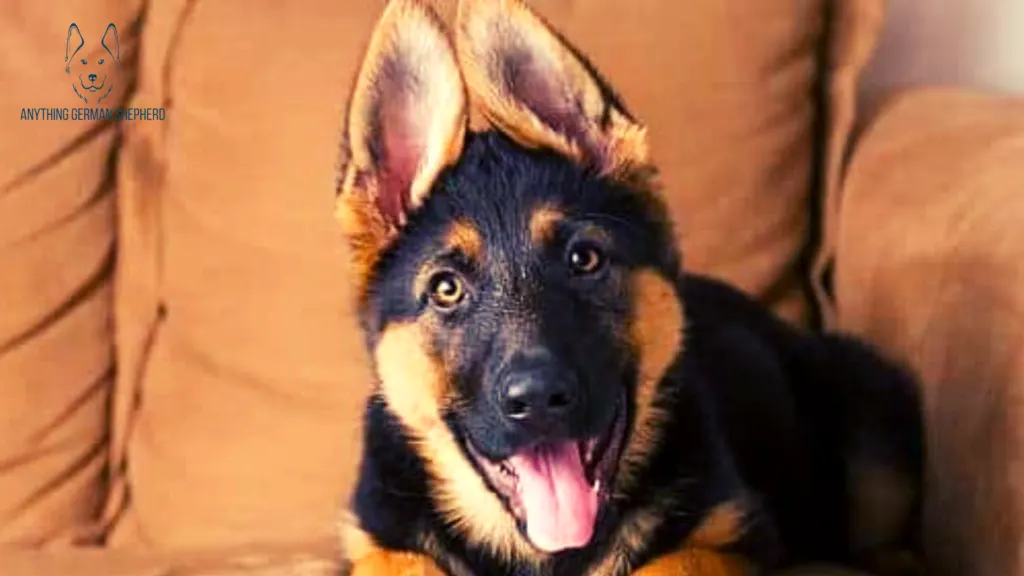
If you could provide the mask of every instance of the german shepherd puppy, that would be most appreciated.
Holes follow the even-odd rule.
[[[520,0],[462,0],[453,43],[434,11],[413,0],[389,2],[372,38],[352,94],[346,122],[337,215],[351,244],[362,325],[379,382],[365,412],[365,445],[352,513],[343,526],[345,551],[356,576],[398,574],[621,576],[756,574],[801,562],[825,561],[861,565],[914,542],[923,451],[916,383],[861,344],[836,336],[799,334],[730,286],[682,272],[680,253],[648,153],[646,132],[581,56]],[[468,130],[471,110],[488,121],[489,130]]]

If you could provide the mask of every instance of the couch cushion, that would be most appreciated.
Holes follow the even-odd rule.
[[[1023,567],[1019,544],[1024,536],[1024,492],[1019,481],[1024,471],[1024,230],[1024,194],[1024,101],[945,91],[909,91],[888,102],[859,145],[850,169],[837,222],[836,292],[838,329],[864,336],[916,370],[923,382],[929,456],[928,495],[925,517],[930,574],[960,576],[1022,573]]]
[[[816,310],[823,325],[830,328],[834,322],[834,304],[830,290],[831,270],[835,255],[835,223],[843,191],[842,183],[849,155],[853,132],[858,123],[858,88],[861,76],[874,54],[877,42],[882,31],[888,2],[884,0],[836,2],[833,9],[832,33],[827,44],[827,73],[822,84],[826,101],[824,139],[817,183],[820,187],[814,198],[814,210],[818,217],[812,232],[814,236],[809,282]]]
[[[209,548],[186,551],[168,551],[119,549],[115,550],[93,547],[53,550],[0,549],[0,573],[7,575],[42,576],[338,576],[339,556],[335,541],[300,542],[287,545],[254,543],[243,547]]]
[[[281,3],[156,1],[150,7],[138,102],[166,102],[169,119],[160,126],[133,127],[127,134],[122,176],[122,254],[118,308],[119,392],[116,408],[115,458],[128,466],[118,469],[108,518],[120,518],[112,543],[174,546],[301,538],[330,532],[336,509],[353,480],[359,445],[359,415],[370,381],[351,305],[343,245],[331,219],[337,146],[344,98],[381,3],[320,2],[298,9]],[[532,3],[593,59],[651,129],[654,154],[663,168],[665,187],[692,269],[730,279],[797,323],[808,317],[799,266],[808,233],[814,138],[817,134],[815,89],[827,0],[695,1],[536,0]],[[856,38],[873,31],[848,18],[836,28]],[[455,1],[442,0],[443,13],[450,15]],[[838,88],[834,95],[852,100],[852,95]]]
[[[118,473],[108,518],[119,520],[111,543],[174,546],[296,539],[329,533],[358,456],[358,421],[369,378],[364,366],[362,342],[350,311],[341,238],[332,219],[341,107],[366,34],[377,15],[379,5],[330,2],[300,9],[277,3],[184,2],[162,1],[151,3],[137,105],[167,105],[165,125],[136,125],[128,132],[120,181],[122,248],[118,301],[119,371],[118,433],[117,456],[129,464]],[[130,482],[130,508],[126,509],[125,489]]]
[[[101,535],[95,524],[104,495],[108,403],[113,382],[111,291],[115,230],[115,212],[110,159],[116,140],[115,126],[77,117],[92,106],[76,95],[81,61],[107,57],[100,44],[109,23],[120,27],[120,54],[132,54],[133,38],[130,26],[139,2],[45,3],[17,1],[5,5],[0,24],[0,75],[4,80],[0,96],[0,405],[0,544],[53,544],[89,540]],[[111,69],[105,106],[116,106],[125,90],[132,68],[126,63],[119,74]],[[73,49],[82,43],[65,70],[66,44],[74,21]],[[42,109],[49,114],[41,119],[27,119]]]

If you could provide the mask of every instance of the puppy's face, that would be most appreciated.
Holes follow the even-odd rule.
[[[432,14],[414,2],[392,2],[379,25],[351,101],[347,134],[347,152],[338,215],[349,234],[362,284],[362,316],[380,380],[380,393],[431,466],[441,507],[471,538],[505,551],[525,548],[548,553],[587,545],[612,491],[625,486],[653,443],[657,420],[653,399],[656,383],[678,355],[683,312],[673,284],[679,267],[664,209],[651,190],[642,129],[629,118],[590,70],[519,2],[469,2],[460,7],[459,50],[456,56]],[[465,135],[467,95],[505,134]]]
[[[66,71],[72,78],[73,89],[87,102],[96,100],[110,93],[119,73],[119,42],[116,27],[110,23],[101,39],[88,45],[76,24],[72,24],[68,32],[66,50]]]

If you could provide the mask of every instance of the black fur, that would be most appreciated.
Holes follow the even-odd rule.
[[[412,284],[423,263],[435,256],[447,227],[456,219],[469,220],[481,233],[488,256],[483,270],[453,254],[446,262],[470,279],[475,299],[469,306],[437,320],[443,327],[432,346],[445,350],[448,331],[459,334],[459,350],[450,352],[449,369],[463,403],[444,417],[459,439],[470,437],[487,456],[502,457],[527,440],[502,426],[488,395],[510,350],[509,321],[530,341],[555,351],[559,362],[581,372],[584,407],[561,435],[595,431],[608,422],[609,407],[623,387],[633,402],[635,359],[623,347],[621,335],[629,310],[624,276],[635,269],[652,268],[674,280],[686,310],[685,349],[661,383],[671,417],[662,430],[663,439],[643,471],[638,490],[613,498],[600,517],[597,531],[587,548],[557,553],[538,571],[506,564],[485,550],[471,548],[443,519],[428,496],[432,479],[416,449],[408,443],[400,421],[379,396],[370,402],[365,413],[365,448],[353,507],[363,529],[385,548],[420,551],[423,534],[430,534],[444,551],[442,566],[455,558],[478,574],[585,574],[588,566],[602,555],[622,515],[641,506],[656,506],[667,520],[632,561],[634,567],[678,547],[714,505],[737,497],[754,504],[743,537],[733,548],[766,569],[817,560],[856,564],[871,553],[850,543],[848,463],[857,458],[888,470],[919,487],[923,452],[918,401],[913,380],[860,343],[839,336],[803,334],[786,325],[737,290],[711,279],[683,274],[671,224],[654,191],[610,182],[552,153],[526,150],[494,132],[470,135],[460,161],[440,177],[430,197],[374,268],[361,316],[371,350],[388,325],[432,313],[427,299],[413,295]],[[582,281],[564,275],[564,245],[583,221],[593,222],[609,235],[612,266],[602,279]],[[569,216],[554,247],[537,250],[524,227],[535,206],[555,204]],[[913,545],[917,495],[907,508],[893,511],[902,524],[890,545]]]

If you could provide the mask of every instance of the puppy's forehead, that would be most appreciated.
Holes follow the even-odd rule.
[[[483,235],[515,232],[528,240],[540,241],[549,239],[557,224],[563,220],[581,198],[581,189],[587,179],[583,170],[571,161],[553,154],[521,149],[499,134],[471,135],[462,158],[442,179],[438,196],[438,217],[474,224]]]
[[[442,219],[435,228],[436,249],[445,254],[456,254],[476,264],[498,265],[521,261],[546,248],[553,241],[557,227],[566,217],[565,209],[559,204],[548,199],[535,199],[527,197],[508,202],[503,207],[500,202],[487,201],[467,202],[462,199],[454,203],[455,208],[451,216]]]

